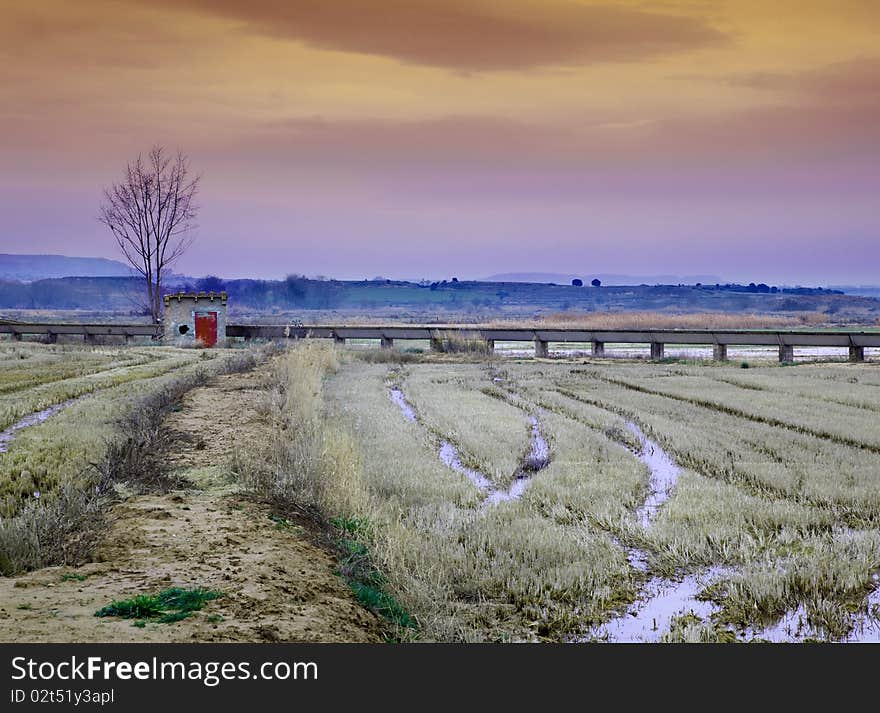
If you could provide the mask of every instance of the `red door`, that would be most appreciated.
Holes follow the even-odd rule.
[[[217,342],[217,312],[196,312],[195,317],[195,339],[201,341],[205,347],[213,347]]]

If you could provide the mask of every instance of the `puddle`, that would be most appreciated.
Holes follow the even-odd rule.
[[[658,510],[669,498],[681,471],[669,455],[656,443],[649,439],[639,427],[631,422],[627,422],[626,426],[640,441],[642,449],[638,459],[650,469],[649,493],[644,503],[637,511],[637,516],[642,527],[647,528],[652,520],[656,517]]]
[[[797,609],[786,613],[778,622],[762,629],[756,629],[750,628],[746,630],[746,634],[741,638],[747,641],[757,638],[773,643],[797,643],[802,642],[809,637],[821,637],[808,625],[806,609],[801,604]]]
[[[852,631],[846,641],[852,643],[880,643],[880,577],[876,573],[873,577],[875,584],[875,588],[868,597],[867,613],[860,614],[857,619]]]
[[[33,413],[21,419],[0,433],[0,454],[7,451],[9,443],[18,431],[42,423],[52,416],[78,400],[79,399],[71,399],[54,405],[41,411]]]
[[[673,618],[690,612],[705,620],[719,609],[713,602],[697,600],[697,596],[711,581],[722,574],[722,569],[716,568],[700,574],[686,576],[679,582],[657,578],[651,579],[645,587],[646,598],[633,604],[624,615],[601,626],[595,632],[595,637],[614,643],[648,643],[659,642],[662,635],[668,631]]]
[[[615,537],[612,536],[612,539],[615,544],[625,550],[627,560],[631,567],[641,572],[646,573],[648,570],[648,566],[646,553],[626,546]]]
[[[801,605],[796,609],[786,613],[778,622],[762,629],[748,629],[742,639],[747,640],[758,638],[774,643],[800,643],[810,638],[825,640],[825,636],[809,624],[805,607]],[[867,611],[854,616],[853,627],[848,636],[841,640],[841,643],[880,643],[880,585],[880,577],[874,574],[875,588],[867,598]]]

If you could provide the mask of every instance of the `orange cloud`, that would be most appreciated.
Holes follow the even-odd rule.
[[[799,72],[785,73],[771,73],[763,72],[735,76],[728,81],[733,85],[748,87],[756,89],[788,93],[810,101],[842,102],[848,105],[869,102],[880,102],[880,57],[869,57],[839,62]]]
[[[396,58],[402,62],[468,71],[512,70],[545,65],[583,65],[601,62],[639,60],[664,54],[725,43],[726,36],[698,17],[666,14],[622,6],[588,6],[565,0],[545,0],[541,2],[489,2],[482,0],[327,0],[160,0],[170,5],[214,13],[241,21],[258,32],[288,38],[319,48]]]

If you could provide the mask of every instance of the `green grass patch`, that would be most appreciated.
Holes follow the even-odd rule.
[[[417,625],[415,621],[398,601],[391,595],[373,586],[354,580],[348,580],[348,584],[354,593],[359,603],[375,612],[395,625],[405,628],[415,629]]]
[[[368,521],[362,518],[352,517],[347,517],[339,516],[331,519],[330,524],[337,529],[348,534],[353,535],[364,534],[369,530]]]
[[[201,610],[207,602],[223,596],[221,592],[200,588],[186,589],[174,586],[155,595],[139,595],[130,599],[117,601],[100,609],[94,615],[98,617],[115,617],[138,620],[134,626],[144,626],[140,622],[153,621],[160,623],[174,623],[189,617],[193,612]]]
[[[342,535],[336,540],[341,565],[336,573],[345,580],[359,603],[398,627],[410,629],[417,629],[417,623],[398,600],[386,591],[387,579],[373,564],[368,548],[360,538],[365,536],[370,530],[369,522],[363,519],[350,517],[335,517],[330,522]]]
[[[75,573],[68,573],[61,576],[61,582],[72,581],[77,581],[81,582],[87,579],[88,575],[79,574]]]

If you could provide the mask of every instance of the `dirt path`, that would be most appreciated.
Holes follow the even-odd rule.
[[[228,466],[233,450],[253,439],[264,426],[256,412],[261,372],[221,376],[212,385],[188,393],[179,412],[171,414],[166,424],[178,437],[169,457],[175,467],[198,487],[162,495],[132,496],[111,509],[112,526],[96,552],[95,561],[78,568],[52,567],[12,578],[0,578],[0,641],[70,641],[74,642],[173,641],[381,641],[383,628],[378,618],[358,604],[346,585],[333,572],[336,563],[326,551],[313,543],[305,530],[270,520],[268,510],[237,491]],[[151,623],[140,629],[127,620],[94,617],[95,611],[115,600],[156,593],[172,586],[210,588],[224,594],[187,619],[171,624]]]

